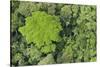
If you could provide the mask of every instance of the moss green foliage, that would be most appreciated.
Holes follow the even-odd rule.
[[[60,40],[59,32],[60,32],[62,28],[61,27],[59,20],[59,18],[58,17],[49,15],[44,12],[41,12],[37,11],[39,12],[34,12],[32,13],[32,17],[27,17],[26,19],[25,26],[19,28],[19,30],[22,34],[22,35],[26,37],[27,43],[31,43],[31,42],[35,43],[35,46],[40,49],[41,47],[41,51],[45,53],[52,52],[50,51],[55,51],[56,46],[54,46],[56,45],[52,43],[52,41],[56,41],[56,42]]]
[[[14,66],[34,65],[52,64],[65,63],[87,62],[95,62],[97,53],[96,52],[96,6],[92,5],[83,5],[65,4],[61,4],[47,3],[39,2],[41,3],[36,2],[26,1],[11,1],[11,24],[11,64]]]
[[[19,13],[20,13],[24,16],[26,17],[31,15],[33,11],[35,11],[39,10],[40,7],[38,7],[40,6],[32,2],[25,2],[23,1],[22,3],[21,1],[18,9]]]
[[[34,63],[35,65],[35,62],[39,61],[42,54],[41,53],[37,48],[33,46],[34,47],[28,48],[26,50],[27,56],[29,56],[30,57],[28,61],[29,63],[33,64]]]
[[[62,56],[57,59],[58,64],[59,63],[63,63],[61,62],[66,63],[74,61],[73,60],[73,50],[71,48],[73,47],[69,46],[65,48],[62,52],[63,52]]]
[[[55,61],[52,54],[49,54],[38,63],[39,65],[50,64],[55,64]]]

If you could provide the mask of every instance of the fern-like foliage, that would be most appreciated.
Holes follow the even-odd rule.
[[[47,53],[55,50],[56,47],[55,44],[52,43],[52,41],[54,41],[58,42],[61,38],[59,35],[59,33],[62,29],[61,25],[60,24],[59,18],[57,16],[53,16],[49,15],[44,12],[36,11],[37,12],[33,12],[32,15],[32,16],[26,18],[26,21],[25,26],[19,28],[19,31],[23,34],[21,35],[25,36],[26,40],[27,40],[28,44],[32,42],[36,44],[35,45],[39,50],[40,48],[43,53]]]

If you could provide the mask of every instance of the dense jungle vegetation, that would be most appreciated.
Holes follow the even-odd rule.
[[[10,24],[11,22],[11,64],[15,66],[28,65],[34,65],[53,64],[69,63],[86,62],[92,62],[96,61],[96,6],[94,5],[77,5],[73,4],[51,3],[33,2],[29,1],[11,1],[10,4],[11,14],[10,12],[11,19]]]

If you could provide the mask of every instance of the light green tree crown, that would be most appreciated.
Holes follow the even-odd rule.
[[[19,31],[22,33],[23,37],[24,35],[28,43],[32,43],[31,42],[35,43],[35,46],[40,49],[42,46],[42,49],[41,49],[44,53],[48,53],[49,52],[54,51],[55,47],[56,48],[55,44],[52,43],[52,41],[56,41],[57,42],[61,39],[59,35],[59,33],[62,29],[59,19],[57,16],[53,16],[49,15],[44,12],[36,11],[38,12],[34,12],[33,11],[32,16],[26,18],[26,21],[25,26],[19,28]],[[48,50],[43,50],[46,49]]]

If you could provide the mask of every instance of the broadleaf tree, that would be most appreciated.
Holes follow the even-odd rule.
[[[38,12],[34,12],[33,11],[32,16],[26,18],[26,22],[25,23],[26,25],[22,27],[19,28],[19,33],[20,31],[25,38],[26,36],[27,43],[31,43],[31,42],[35,43],[35,45],[39,50],[40,48],[43,53],[47,53],[50,52],[55,51],[56,46],[53,42],[52,44],[52,41],[59,42],[61,40],[61,36],[60,38],[59,33],[62,29],[61,25],[60,24],[59,17],[55,16],[53,16],[49,15],[44,12],[36,11]]]

